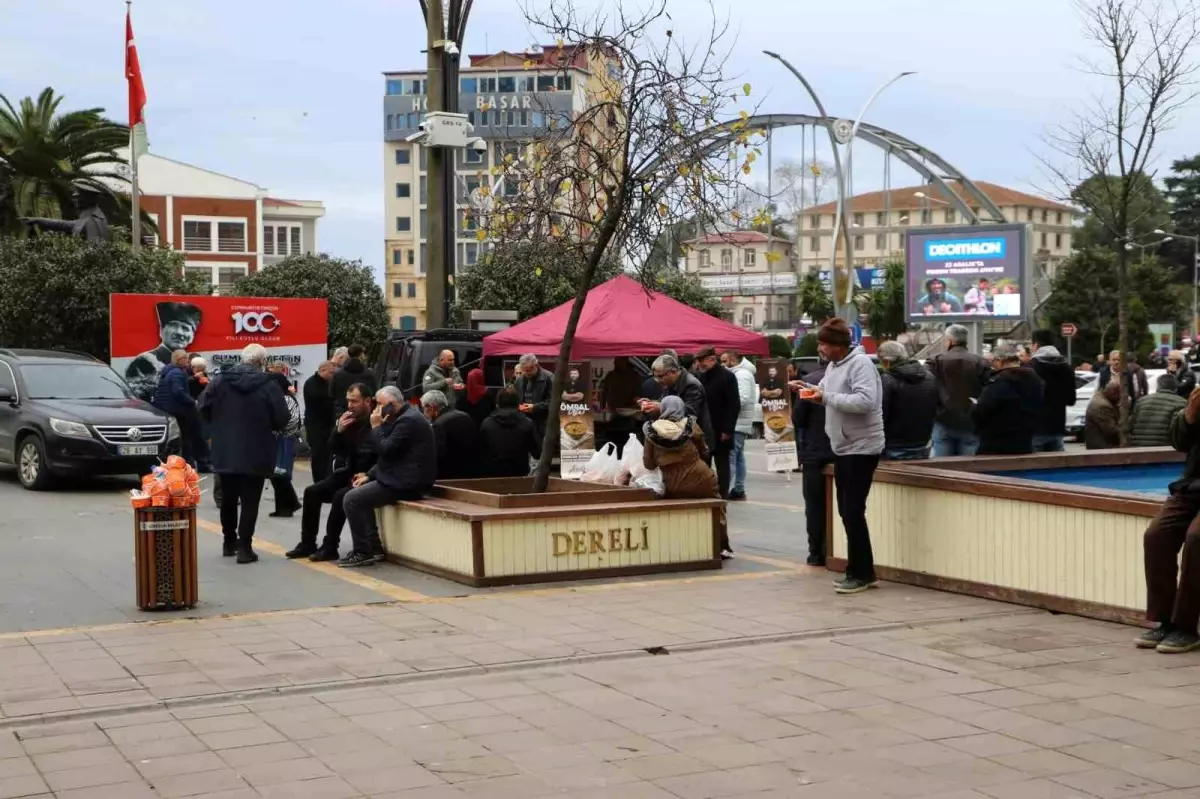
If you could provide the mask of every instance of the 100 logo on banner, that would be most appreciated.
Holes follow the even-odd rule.
[[[279,328],[280,322],[274,314],[269,312],[234,312],[232,316],[235,328],[235,335],[245,333],[257,333],[270,334]]]

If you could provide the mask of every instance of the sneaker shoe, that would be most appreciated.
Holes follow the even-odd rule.
[[[864,592],[871,588],[874,584],[855,578],[848,578],[836,584],[835,591],[839,594],[854,594]]]
[[[1168,654],[1186,653],[1200,648],[1200,637],[1197,633],[1180,630],[1172,630],[1156,648],[1158,652]]]
[[[728,501],[746,501],[746,495],[744,491],[732,491],[728,496]]]
[[[373,562],[378,563],[386,561],[386,553],[383,552],[379,552],[372,555]]]
[[[1171,631],[1170,626],[1164,623],[1153,629],[1145,631],[1135,639],[1135,645],[1139,648],[1154,649],[1166,639]]]
[[[338,561],[338,566],[342,568],[356,568],[375,565],[377,556],[364,553],[352,552],[347,556]]]
[[[306,542],[301,542],[293,549],[285,553],[285,557],[289,559],[296,559],[305,558],[310,556],[317,552],[317,548],[315,544]]]
[[[312,562],[334,562],[339,561],[339,554],[337,549],[332,549],[321,547],[307,557]]]
[[[238,547],[236,561],[239,564],[247,564],[257,562],[259,558],[250,545],[246,544]]]

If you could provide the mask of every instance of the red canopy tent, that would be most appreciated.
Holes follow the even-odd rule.
[[[580,360],[621,356],[658,355],[665,347],[692,354],[706,346],[734,350],[742,354],[768,356],[768,343],[765,337],[720,320],[657,292],[649,291],[634,279],[621,275],[590,290],[578,324],[571,357]],[[484,356],[531,354],[557,357],[573,302],[568,302],[506,330],[494,333],[484,338]]]

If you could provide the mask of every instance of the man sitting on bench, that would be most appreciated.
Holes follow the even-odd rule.
[[[354,550],[337,564],[342,567],[351,568],[372,565],[382,560],[385,555],[377,524],[376,510],[400,501],[421,499],[433,487],[437,473],[435,437],[431,425],[419,408],[405,404],[402,393],[395,386],[388,386],[376,393],[376,407],[370,416],[371,436],[378,456],[377,464],[366,473],[354,476],[352,489],[344,496],[343,505],[350,528]]]

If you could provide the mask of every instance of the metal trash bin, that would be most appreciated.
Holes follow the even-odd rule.
[[[144,611],[185,609],[194,607],[198,600],[197,550],[196,534],[196,508],[134,508],[135,562],[138,608]]]

